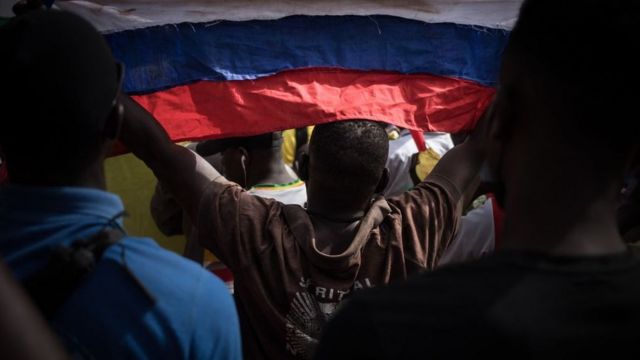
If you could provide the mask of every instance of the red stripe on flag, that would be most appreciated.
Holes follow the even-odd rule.
[[[256,80],[216,82],[203,81],[145,95],[133,96],[136,100],[159,120],[174,141],[192,140],[236,136],[248,136],[267,132],[348,119],[367,119],[387,122],[404,128],[434,131],[455,132],[472,129],[493,95],[495,90],[469,81],[429,75],[408,75],[386,72],[372,72],[319,68],[288,71]]]

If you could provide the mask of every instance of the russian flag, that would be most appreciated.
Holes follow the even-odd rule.
[[[353,118],[377,120],[415,130],[454,132],[471,129],[493,95],[502,52],[519,9],[520,1],[419,1],[399,2],[380,0],[332,1],[243,1],[201,0],[180,1],[110,0],[95,2],[74,0],[55,2],[57,7],[77,13],[89,20],[104,34],[116,58],[126,65],[124,89],[157,118],[175,141],[247,135]]]

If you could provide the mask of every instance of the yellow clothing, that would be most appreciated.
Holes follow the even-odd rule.
[[[283,135],[282,156],[285,163],[290,166],[293,166],[295,159],[297,147],[296,133],[296,129],[289,129],[283,131]],[[314,126],[307,126],[307,139],[310,139],[314,128]]]
[[[182,254],[185,243],[184,235],[166,236],[161,233],[151,216],[149,209],[151,200],[157,180],[150,169],[140,160],[131,154],[129,154],[108,158],[105,162],[105,172],[108,191],[119,195],[129,216],[124,218],[124,225],[129,235],[153,238],[159,244],[164,248]]]
[[[420,181],[423,181],[432,170],[440,159],[440,155],[430,148],[427,148],[427,150],[420,152],[418,156],[418,163],[415,169],[418,177]]]

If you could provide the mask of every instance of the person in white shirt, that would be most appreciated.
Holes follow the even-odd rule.
[[[384,191],[384,195],[387,197],[397,196],[414,187],[415,184],[410,175],[412,163],[412,156],[418,152],[418,148],[409,132],[405,131],[400,137],[389,142],[389,148],[387,164],[386,166],[389,171],[389,181]],[[441,157],[449,150],[455,146],[449,133],[433,132],[425,132],[424,135],[426,145]]]
[[[496,242],[496,227],[494,216],[495,201],[490,198],[484,197],[484,202],[471,210],[461,218],[459,227],[456,236],[439,261],[438,267],[476,259],[494,251]],[[384,195],[389,197],[401,194],[414,187],[415,182],[411,175],[415,164],[413,158],[418,152],[418,148],[410,132],[404,130],[399,138],[389,141],[389,153],[387,163],[387,167],[389,171],[389,182],[384,191]],[[441,157],[449,150],[455,146],[450,133],[434,132],[424,132],[425,145],[432,151],[429,155]]]

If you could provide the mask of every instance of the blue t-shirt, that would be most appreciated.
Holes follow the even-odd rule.
[[[107,250],[90,276],[59,310],[52,321],[53,328],[74,345],[74,351],[82,352],[100,359],[241,359],[241,344],[238,320],[233,300],[225,286],[220,280],[194,263],[159,247],[152,239],[126,237]],[[99,190],[84,188],[43,188],[9,185],[0,189],[0,255],[21,281],[46,265],[51,247],[67,245],[81,238],[87,238],[108,226],[122,227],[123,202],[116,195]],[[135,279],[139,281],[154,300],[150,299]],[[134,276],[127,274],[124,263]]]

